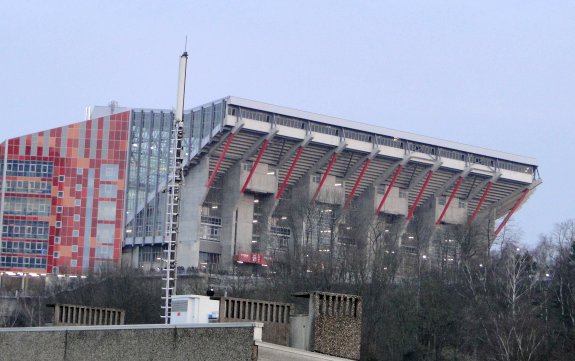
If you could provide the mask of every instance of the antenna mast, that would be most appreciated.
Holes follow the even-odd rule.
[[[165,273],[164,297],[163,316],[165,324],[169,324],[171,316],[172,297],[176,292],[177,269],[176,260],[176,253],[178,233],[180,198],[180,191],[183,178],[183,144],[184,132],[183,113],[185,90],[186,71],[188,55],[186,51],[180,57],[179,67],[178,86],[175,117],[173,132],[171,139],[171,159],[170,170],[171,172],[167,188],[166,241]]]

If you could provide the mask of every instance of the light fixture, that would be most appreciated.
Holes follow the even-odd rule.
[[[427,259],[427,256],[426,255],[422,255],[423,260],[424,259]]]
[[[283,216],[282,215],[281,220],[287,220],[287,216]]]
[[[342,183],[335,183],[334,186],[337,187],[342,186]]]
[[[269,171],[268,170],[267,175],[275,175],[275,171]]]
[[[408,236],[408,239],[412,240],[413,238],[414,240],[414,236]]]
[[[255,219],[251,222],[254,223],[258,223],[258,220]]]
[[[245,262],[241,261],[237,261],[238,264],[242,264]]]
[[[216,205],[214,205],[210,208],[214,209],[218,209],[218,206]]]
[[[257,241],[256,240],[252,240],[251,243],[257,243]]]
[[[254,203],[259,203],[259,199],[254,199]]]

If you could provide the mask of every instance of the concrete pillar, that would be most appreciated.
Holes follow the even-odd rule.
[[[179,228],[177,250],[177,265],[186,268],[199,266],[199,255],[200,243],[199,236],[201,216],[201,208],[209,190],[206,186],[209,176],[209,157],[203,157],[198,164],[191,167],[188,174],[185,178],[181,189],[180,210]]]

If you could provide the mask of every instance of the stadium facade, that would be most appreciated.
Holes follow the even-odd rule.
[[[490,223],[491,233],[500,233],[492,224],[503,217],[502,226],[525,201],[540,182],[535,159],[432,138],[235,97],[227,97],[184,112],[185,177],[181,195],[180,220],[177,250],[177,265],[184,268],[230,269],[234,267],[265,267],[282,261],[296,247],[307,246],[319,252],[330,252],[360,242],[368,225],[377,222],[385,224],[385,230],[401,240],[401,251],[413,254],[414,220],[425,216],[433,225],[429,237],[435,237],[436,230],[451,226]],[[19,272],[85,274],[121,264],[149,269],[163,267],[166,217],[166,188],[170,178],[174,115],[172,111],[122,108],[112,104],[108,107],[96,107],[87,121],[7,140],[0,147],[2,189],[0,215],[3,225],[0,253],[0,271]]]

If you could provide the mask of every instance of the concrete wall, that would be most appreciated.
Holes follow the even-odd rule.
[[[400,198],[399,195],[400,189],[396,187],[392,187],[389,193],[385,203],[380,211],[390,214],[399,215],[408,215],[408,194],[405,198]],[[384,195],[385,194],[376,194],[375,199],[375,208],[376,210]],[[384,190],[387,191],[387,185]]]
[[[467,219],[467,202],[464,202],[465,206],[460,208],[459,206],[460,200],[457,198],[453,198],[442,220],[443,223],[452,224],[464,224]],[[435,220],[439,219],[442,212],[449,197],[444,197],[444,204],[439,204],[440,197],[436,197],[434,205],[435,209]]]
[[[169,325],[109,326],[0,329],[0,358],[4,361],[76,361],[121,360],[126,361],[157,360],[168,360],[172,361],[185,360],[242,360],[251,361],[257,359],[257,349],[253,341],[261,341],[261,324],[253,323],[230,323],[226,324],[192,325],[173,326]]]

